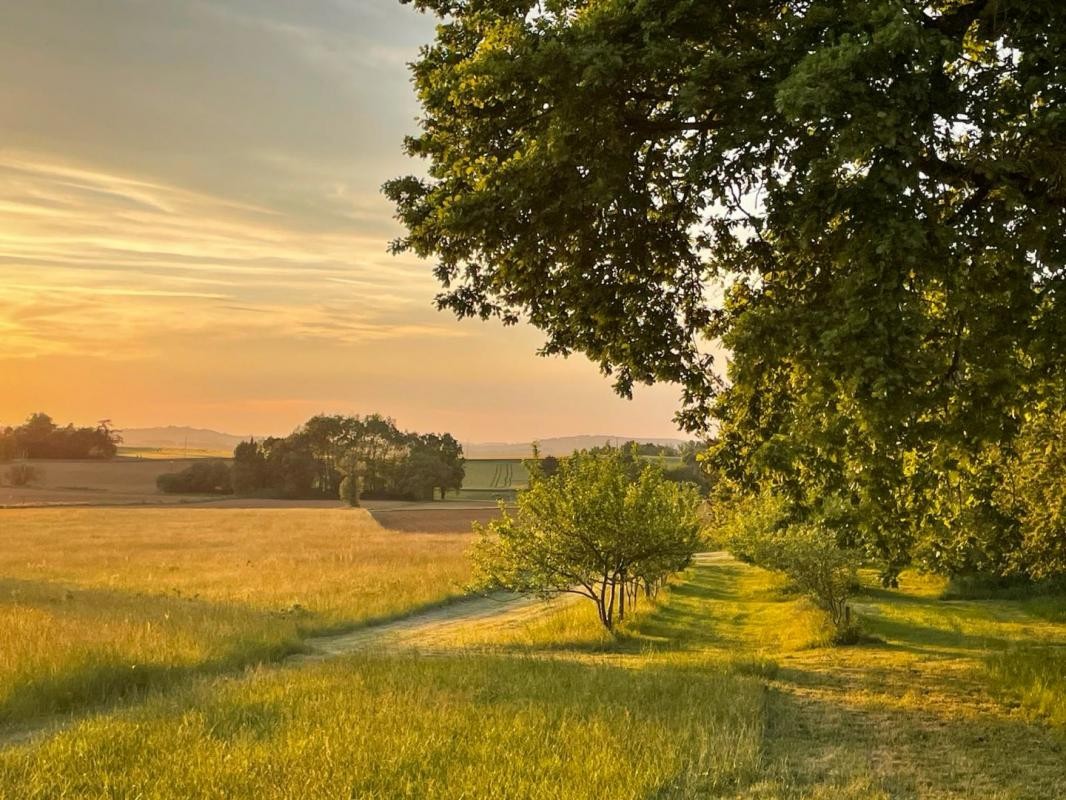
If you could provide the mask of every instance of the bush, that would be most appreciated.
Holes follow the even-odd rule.
[[[860,554],[857,550],[840,546],[835,535],[823,525],[807,523],[788,523],[784,502],[773,494],[747,498],[735,504],[721,520],[720,535],[727,547],[738,559],[784,574],[795,589],[810,597],[816,605],[827,613],[836,631],[834,639],[837,643],[852,643],[858,640],[859,632],[851,617],[848,600],[858,584],[857,570],[860,564]]]
[[[157,479],[157,486],[163,493],[180,494],[232,494],[231,474],[229,465],[223,461],[213,459],[198,461],[180,472],[160,475]]]
[[[343,478],[339,487],[339,499],[352,507],[360,507],[358,478],[354,475],[348,475]]]
[[[6,469],[5,476],[6,481],[9,485],[19,487],[43,480],[43,473],[37,468],[28,464],[16,464]]]
[[[859,557],[856,551],[838,546],[835,535],[819,525],[802,524],[789,526],[773,537],[764,556],[768,562],[766,566],[784,573],[798,590],[809,596],[821,608],[827,612],[840,638],[853,640],[852,622],[847,601],[858,583],[857,576]]]

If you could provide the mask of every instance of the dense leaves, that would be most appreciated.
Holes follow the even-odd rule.
[[[741,493],[772,485],[789,497],[795,516],[843,524],[892,577],[931,535],[956,542],[971,520],[997,527],[992,501],[964,509],[948,495],[960,480],[991,497],[998,479],[983,468],[1011,450],[1025,413],[1063,373],[1066,182],[1066,4],[1050,0],[810,0],[786,4],[764,0],[415,0],[416,7],[441,15],[436,38],[413,67],[424,116],[407,152],[428,160],[428,176],[399,178],[385,186],[408,232],[395,246],[436,260],[441,306],[464,316],[526,318],[546,333],[546,353],[584,352],[614,377],[622,394],[639,381],[677,381],[685,390],[681,421],[692,430],[716,431],[711,463]],[[731,354],[725,382],[707,355],[715,341]]]
[[[232,492],[230,468],[225,461],[214,459],[203,459],[178,472],[161,474],[157,479],[157,486],[162,492],[169,493],[204,494],[228,494]]]

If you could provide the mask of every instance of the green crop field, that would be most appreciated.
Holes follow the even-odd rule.
[[[462,499],[513,499],[517,491],[526,487],[529,477],[523,461],[519,459],[467,459],[464,464],[465,474],[462,489],[458,492],[453,492],[450,496]]]
[[[879,800],[885,798],[1058,798],[1066,792],[1066,603],[1062,597],[944,601],[945,581],[905,572],[900,591],[878,589],[872,574],[854,603],[869,638],[855,647],[830,647],[823,614],[769,573],[721,555],[700,558],[653,603],[644,602],[615,638],[605,635],[582,600],[495,625],[455,608],[451,626],[391,648],[368,627],[361,648],[320,662],[276,662],[311,633],[394,615],[447,598],[466,577],[466,535],[386,533],[359,511],[92,510],[0,512],[6,547],[0,557],[5,638],[0,665],[0,797],[23,798],[563,798],[700,798]],[[33,732],[42,716],[59,709],[65,716]]]

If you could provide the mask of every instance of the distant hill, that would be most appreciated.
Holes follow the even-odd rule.
[[[122,429],[124,447],[141,448],[165,448],[170,449],[187,447],[191,450],[218,451],[231,451],[239,442],[248,440],[249,436],[241,436],[204,429],[179,426],[167,426],[163,427]]]
[[[537,441],[541,456],[565,456],[579,450],[603,446],[609,443],[617,445],[630,441],[675,447],[685,443],[686,439],[625,436],[591,435],[547,438]],[[513,442],[509,443],[493,442],[484,443],[472,442],[463,442],[464,457],[474,459],[497,458],[528,458],[531,454],[533,442]]]

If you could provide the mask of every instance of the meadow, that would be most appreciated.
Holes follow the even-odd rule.
[[[148,687],[164,685],[197,673],[226,671],[300,651],[307,636],[387,618],[455,596],[469,573],[464,553],[469,537],[452,534],[397,533],[383,529],[363,510],[122,508],[0,509],[0,723],[27,719],[117,699]]]
[[[156,486],[156,478],[161,474],[181,471],[192,463],[194,459],[134,458],[118,458],[111,460],[38,459],[30,462],[39,476],[29,486],[0,485],[0,506],[35,506],[57,504],[129,504],[174,502],[174,498],[161,494]],[[9,464],[0,464],[1,480]]]
[[[84,714],[65,729],[0,749],[0,796],[27,798],[309,797],[410,798],[854,798],[1057,798],[1066,793],[1066,602],[1061,598],[947,600],[941,579],[905,572],[900,590],[881,590],[869,574],[855,604],[868,638],[856,647],[831,647],[823,614],[789,590],[780,577],[716,553],[701,557],[653,603],[644,603],[614,638],[603,633],[586,602],[556,602],[540,614],[464,621],[393,647],[369,633],[360,651],[317,662],[286,662],[159,685],[133,702]],[[354,539],[376,544],[345,563],[336,537],[356,512],[258,512],[258,526],[217,523],[199,540],[204,568],[199,578],[170,569],[129,531],[126,587],[147,571],[171,582],[162,585],[243,607],[276,611],[294,597],[311,604],[317,587],[321,620],[349,619],[377,593],[392,598],[408,594],[431,573],[405,573],[415,553],[402,534],[361,530]],[[71,548],[34,567],[58,580],[101,580],[126,558],[119,549],[93,567]],[[321,576],[338,563],[365,570],[363,604],[341,599]],[[252,590],[252,573],[236,563],[255,546],[222,544],[251,526],[268,533],[258,540],[265,588]],[[433,540],[434,570],[467,540],[452,533]],[[140,534],[175,544],[165,524]],[[4,558],[3,572],[30,567],[23,559]]]

